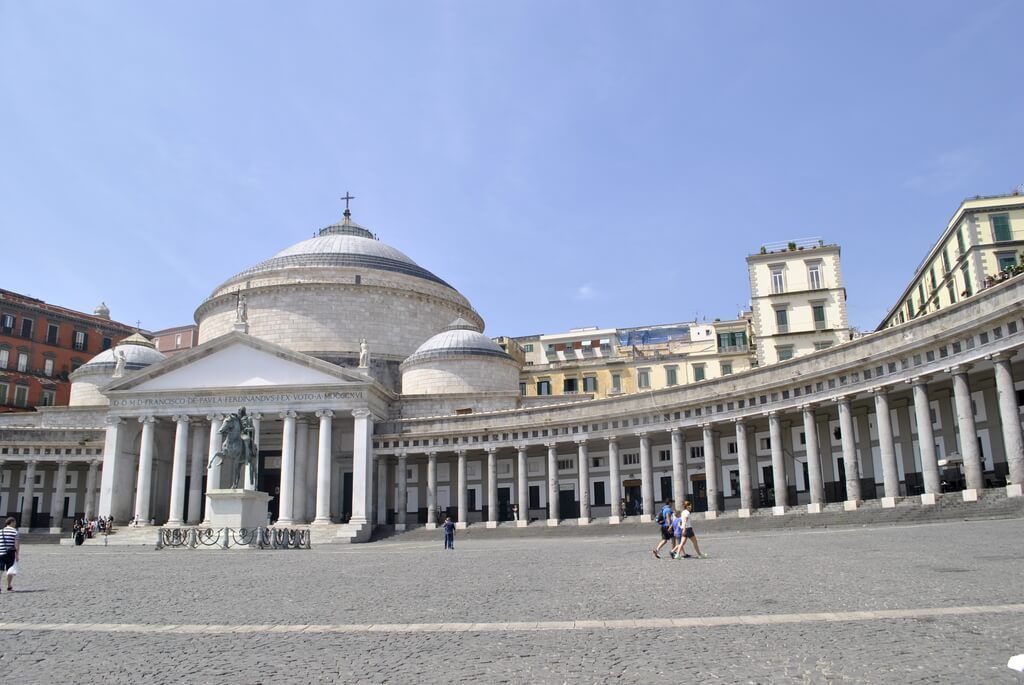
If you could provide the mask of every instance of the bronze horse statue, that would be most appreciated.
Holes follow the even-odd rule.
[[[249,485],[255,488],[255,474],[258,462],[258,449],[251,420],[242,408],[238,414],[232,414],[225,419],[219,433],[222,437],[222,445],[220,450],[214,454],[208,465],[208,469],[219,463],[223,463],[225,459],[230,460],[233,470],[232,488],[239,488],[243,480],[242,471],[244,466],[249,465]]]

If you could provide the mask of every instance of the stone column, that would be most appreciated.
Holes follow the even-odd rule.
[[[876,419],[883,479],[884,495],[882,502],[883,508],[895,508],[895,498],[899,496],[899,481],[894,439],[888,397],[888,388],[880,387],[871,390],[874,396]]]
[[[91,520],[97,511],[96,502],[97,486],[96,484],[100,463],[97,459],[89,462],[89,466],[86,479],[85,496],[85,500],[83,504],[83,511],[85,512],[86,518]]]
[[[578,525],[589,525],[591,518],[590,468],[587,440],[577,440],[578,452],[579,497],[580,511],[578,521]]]
[[[649,522],[654,520],[655,503],[653,481],[653,467],[649,436],[645,432],[638,434],[640,442],[642,513],[640,518],[641,522]]]
[[[291,517],[296,524],[303,524],[307,522],[306,502],[307,498],[307,477],[309,453],[309,422],[304,416],[299,415],[296,420],[295,455],[292,512]]]
[[[294,491],[296,467],[296,421],[297,415],[295,411],[283,411],[279,415],[283,422],[281,466],[279,493],[279,510],[276,525],[283,526],[289,526],[295,523],[293,513]],[[355,508],[356,494],[354,476],[353,481],[353,508]],[[354,451],[358,449],[354,442]],[[354,456],[354,465],[356,461]]]
[[[721,509],[719,496],[721,491],[720,481],[721,477],[721,469],[716,447],[716,433],[713,429],[711,424],[702,425],[703,433],[703,440],[708,507],[705,515],[707,519],[714,519]]]
[[[1007,496],[1024,496],[1024,442],[1015,390],[1010,355],[992,355],[996,385],[1001,427],[1008,470]]]
[[[203,430],[196,424],[192,429],[190,472],[190,480],[188,492],[188,503],[187,523],[194,526],[200,522],[202,514],[203,485],[202,480],[205,462]]]
[[[775,492],[775,502],[772,514],[779,515],[783,514],[788,503],[788,488],[786,474],[781,423],[780,418],[776,411],[768,412],[773,473],[773,488]]]
[[[224,416],[220,414],[214,414],[207,417],[210,423],[210,428],[206,463],[207,469],[206,489],[208,494],[209,490],[221,489],[221,460],[214,461],[214,457],[221,447],[221,438],[219,434],[223,422]],[[211,499],[207,493],[205,500],[205,523],[208,523],[211,512]]]
[[[389,457],[385,455],[379,455],[377,458],[377,505],[376,516],[378,525],[387,525],[387,505],[389,485],[389,473],[391,462]]]
[[[426,528],[434,530],[437,526],[436,516],[437,502],[437,456],[436,452],[428,452],[427,473],[426,502],[427,513]]]
[[[400,452],[397,457],[397,500],[395,508],[395,530],[402,531],[406,530],[406,520],[408,511],[407,469],[407,456],[405,452]]]
[[[806,456],[808,467],[808,488],[810,492],[810,502],[807,508],[808,513],[820,513],[825,502],[824,489],[816,419],[813,406],[808,404],[801,407],[802,412],[805,440]]]
[[[977,501],[978,491],[984,487],[983,478],[983,469],[978,442],[968,376],[969,367],[965,365],[958,365],[947,370],[952,374],[954,395],[959,430],[961,454],[965,473],[966,488],[962,493],[963,501]]]
[[[859,459],[856,448],[855,432],[849,397],[838,397],[837,402],[841,436],[841,447],[843,455],[846,483],[846,500],[844,504],[844,510],[856,510],[861,500],[860,475]]]
[[[457,457],[458,500],[458,520],[455,527],[462,530],[468,526],[468,498],[467,475],[467,457],[465,449],[456,451]]]
[[[547,467],[548,491],[548,513],[547,526],[557,526],[560,518],[559,511],[559,487],[557,461],[557,450],[556,443],[547,443],[548,454]]]
[[[253,439],[254,443],[253,448],[256,453],[256,462],[252,464],[247,463],[245,467],[243,489],[257,491],[257,486],[259,459],[259,447],[261,436],[261,428],[262,414],[258,413],[251,413],[250,416],[253,428]]]
[[[106,421],[107,425],[105,433],[105,439],[103,455],[103,467],[101,476],[100,499],[98,514],[104,517],[112,517],[119,522],[123,522],[129,515],[122,503],[130,493],[124,493],[122,488],[117,487],[117,477],[125,468],[121,462],[120,453],[124,422],[119,416],[107,416]]]
[[[352,411],[354,419],[353,462],[352,493],[353,491],[351,524],[361,525],[370,523],[369,518],[370,487],[371,483],[370,476],[372,469],[372,446],[373,418],[371,412],[366,409],[357,409]]]
[[[61,460],[57,462],[57,470],[55,476],[55,487],[50,509],[51,517],[50,533],[61,533],[63,528],[63,513],[67,474],[67,460]]]
[[[182,526],[184,522],[185,483],[189,428],[189,417],[184,415],[177,415],[172,417],[176,424],[172,467],[171,492],[169,510],[168,526]]]
[[[610,485],[611,511],[609,519],[609,524],[620,524],[623,515],[622,508],[622,492],[621,467],[618,446],[618,442],[616,437],[610,437],[608,440],[608,455],[610,475],[609,474]]]
[[[487,457],[487,504],[488,510],[486,528],[496,528],[498,524],[497,483],[497,473],[496,456],[497,448],[491,447],[486,449]]]
[[[36,461],[26,461],[26,479],[21,511],[21,524],[19,531],[26,533],[31,529],[32,501],[34,496],[35,478],[37,466]]]
[[[149,525],[150,517],[150,499],[152,483],[152,475],[154,444],[154,430],[156,418],[152,416],[145,416],[138,419],[142,426],[142,431],[135,500],[135,525],[140,526]]]
[[[736,450],[739,473],[740,501],[740,508],[738,514],[739,518],[746,518],[750,516],[753,509],[753,494],[752,473],[748,442],[747,426],[742,419],[735,419]]]
[[[916,377],[907,382],[913,383],[913,394],[917,424],[918,441],[925,492],[922,496],[922,504],[935,504],[937,495],[941,490],[930,411],[927,383],[927,377]]]
[[[331,470],[332,464],[332,421],[334,414],[332,410],[320,410],[315,413],[319,420],[317,466],[316,509],[314,523],[319,524],[331,524],[331,500],[332,478]]]
[[[686,477],[686,468],[684,450],[684,438],[682,430],[678,428],[675,428],[670,431],[671,441],[671,460],[673,476],[673,497],[676,501],[677,507],[681,509],[683,501],[687,498]]]
[[[519,513],[519,519],[516,523],[516,527],[523,527],[527,526],[530,518],[529,513],[529,498],[527,449],[525,445],[521,445],[517,447],[517,487],[518,491],[517,496],[518,500],[517,505]]]

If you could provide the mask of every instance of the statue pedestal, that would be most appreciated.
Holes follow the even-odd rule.
[[[216,528],[226,527],[238,529],[243,528],[250,529],[267,526],[267,518],[269,494],[263,492],[241,489],[212,489],[207,491],[209,510],[206,517],[207,525]]]

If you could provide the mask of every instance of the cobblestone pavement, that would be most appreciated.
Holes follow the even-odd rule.
[[[167,551],[25,546],[18,592],[0,594],[0,671],[3,683],[238,682],[605,682],[719,681],[724,682],[1024,682],[1024,677],[1005,668],[1008,657],[1024,651],[1024,519],[880,528],[745,534],[708,534],[701,539],[709,560],[658,561],[649,553],[656,537],[456,540],[456,550],[446,553],[437,542],[391,542],[284,552]],[[344,632],[382,624],[470,624],[541,621],[540,631],[446,625],[410,632],[396,626],[373,632]],[[715,617],[748,617],[750,624],[710,625]],[[684,625],[655,628],[650,619],[689,619]],[[594,629],[575,621],[621,621]],[[644,627],[624,627],[623,618],[648,622]],[[825,613],[878,611],[853,617]],[[927,615],[935,607],[954,613]]]

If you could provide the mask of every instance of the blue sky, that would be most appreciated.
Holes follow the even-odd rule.
[[[841,244],[851,324],[871,330],[893,302],[961,200],[971,195],[1007,193],[1024,181],[1020,33],[1024,5],[1016,2],[378,2],[52,3],[0,0],[0,286],[88,312],[103,299],[117,319],[154,329],[191,322],[195,308],[223,280],[340,218],[344,191],[354,193],[353,217],[464,293],[486,320],[488,335],[524,335],[589,325],[625,326],[731,316],[750,298],[744,258],[764,243],[815,236]]]

